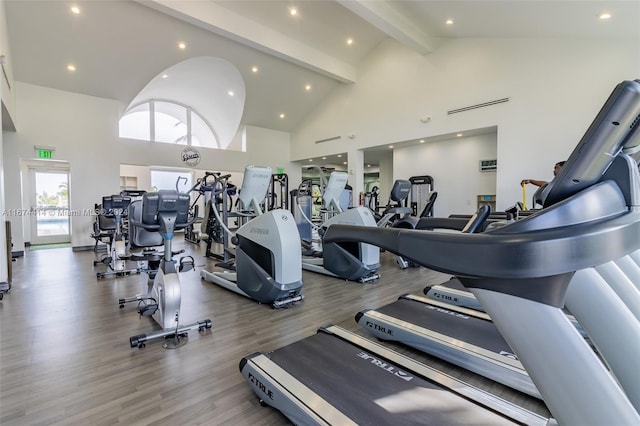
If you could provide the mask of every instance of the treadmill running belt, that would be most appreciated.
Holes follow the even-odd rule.
[[[513,352],[492,322],[462,314],[432,305],[404,299],[399,300],[376,310],[376,311],[416,325],[448,336],[456,340],[475,345],[498,354],[503,353],[513,354]]]
[[[403,370],[375,355],[330,334],[320,332],[315,335],[270,353],[270,359],[343,413],[360,425],[434,425],[489,424],[493,425],[512,424],[508,419],[481,407],[441,387]]]

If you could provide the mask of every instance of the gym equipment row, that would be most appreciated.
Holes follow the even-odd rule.
[[[553,416],[550,420],[435,370],[349,331],[333,326],[321,328],[317,334],[272,352],[247,355],[240,362],[241,373],[263,404],[276,408],[296,424],[640,424],[640,371],[636,367],[640,346],[632,344],[640,334],[640,321],[629,306],[637,303],[640,274],[638,255],[640,251],[640,176],[638,169],[640,138],[640,79],[618,84],[556,177],[536,195],[544,207],[534,214],[507,222],[493,222],[481,233],[449,233],[411,229],[368,228],[340,224],[327,228],[323,242],[361,242],[376,245],[428,268],[460,277],[461,284],[475,296],[508,346],[507,354],[498,356],[520,363]],[[565,313],[565,305],[584,329],[587,340]],[[379,332],[393,333],[381,326]],[[377,328],[364,323],[369,330]]]

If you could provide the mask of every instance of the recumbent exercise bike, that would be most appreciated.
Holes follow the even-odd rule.
[[[193,259],[190,255],[181,258],[177,268],[173,260],[172,243],[175,230],[184,228],[193,223],[198,215],[196,206],[193,217],[189,218],[189,195],[169,190],[161,190],[156,193],[148,193],[144,195],[141,203],[133,203],[129,219],[131,229],[138,227],[143,230],[159,232],[164,241],[164,252],[157,271],[149,276],[149,281],[146,294],[126,299],[119,299],[119,304],[121,308],[128,302],[138,301],[138,311],[141,316],[151,316],[163,329],[159,331],[130,337],[130,347],[144,348],[147,341],[159,338],[169,339],[162,345],[166,349],[176,348],[186,344],[187,332],[196,329],[201,332],[212,327],[212,322],[209,318],[187,325],[180,325],[179,321],[181,298],[181,289],[179,277],[179,272],[184,272],[194,268]]]

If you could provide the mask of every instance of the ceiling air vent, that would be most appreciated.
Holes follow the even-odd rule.
[[[448,111],[447,112],[448,115],[467,111],[494,105],[507,102],[509,101],[509,98],[504,98],[496,100],[490,101],[483,103],[464,107]]]
[[[315,141],[316,144],[323,143],[335,140],[341,139],[341,136],[335,136],[333,137],[332,137],[320,140]]]

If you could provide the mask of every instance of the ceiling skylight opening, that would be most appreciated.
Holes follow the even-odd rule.
[[[76,66],[73,64],[68,64],[66,67],[67,70],[71,72],[77,71],[76,70]]]
[[[184,42],[179,42],[178,45],[178,47],[182,50],[186,49],[186,43]]]
[[[70,9],[73,14],[78,15],[80,14],[80,8],[78,6],[74,5],[73,7],[72,5]]]
[[[449,26],[452,25],[453,25],[454,21],[451,19],[447,19],[445,22],[445,24]]]

